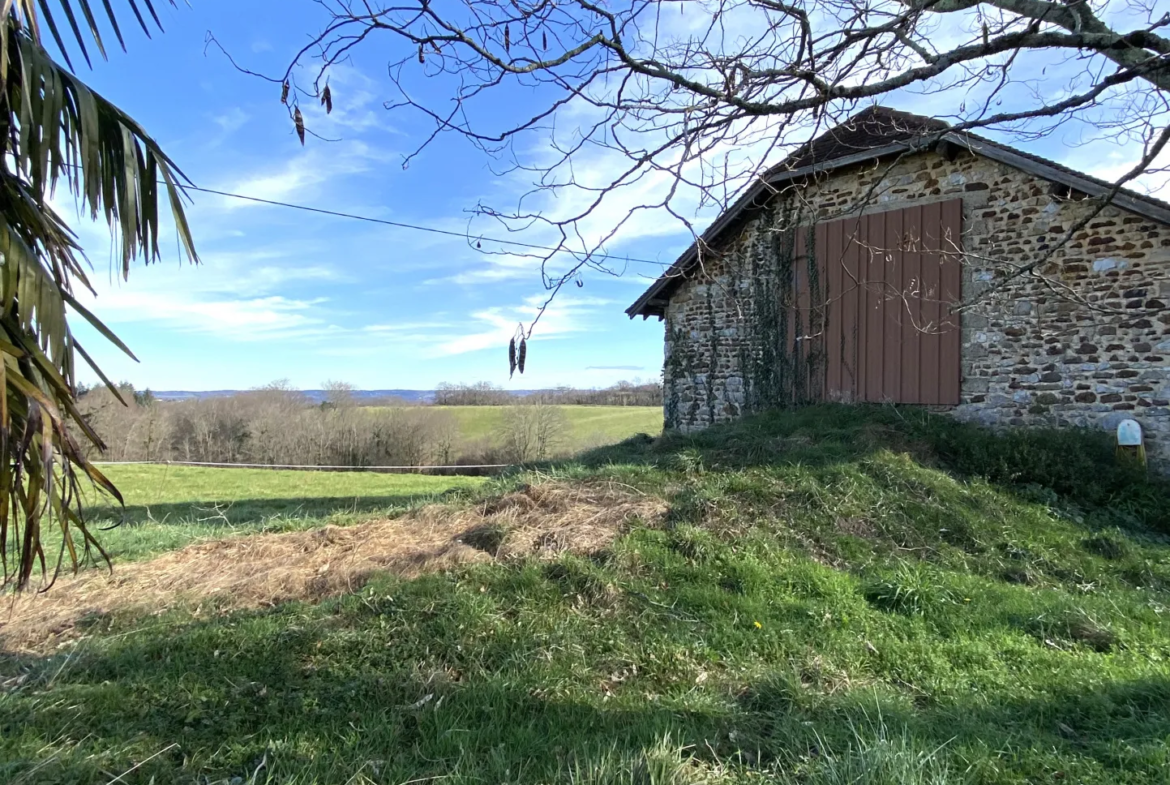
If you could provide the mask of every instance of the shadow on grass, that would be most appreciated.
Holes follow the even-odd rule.
[[[641,434],[616,445],[587,452],[576,461],[591,468],[617,464],[650,466],[687,473],[696,472],[797,467],[814,472],[862,462],[880,452],[906,453],[923,466],[941,469],[962,481],[983,480],[1018,500],[1047,505],[1067,513],[1070,520],[1088,524],[1090,528],[1152,529],[1170,535],[1170,479],[1118,464],[1110,434],[1103,431],[1072,428],[991,430],[912,407],[825,404],[764,413],[688,435],[669,433],[657,439]]]
[[[436,495],[412,494],[396,494],[375,496],[302,497],[224,500],[207,499],[188,502],[145,505],[129,505],[125,508],[107,505],[94,506],[87,509],[87,518],[101,526],[115,525],[131,527],[146,524],[184,524],[196,522],[202,525],[232,527],[259,523],[272,518],[325,518],[336,515],[365,515],[382,512],[389,514],[401,512],[417,505],[422,501],[451,501],[465,496],[467,491],[458,490]]]
[[[654,782],[636,776],[648,753],[668,742],[705,765],[729,767],[732,772],[771,766],[777,783],[840,781],[812,776],[860,740],[902,739],[920,758],[938,750],[957,783],[973,771],[987,781],[1144,782],[1170,765],[1170,677],[1059,688],[1006,701],[971,696],[945,705],[886,701],[865,690],[813,694],[783,669],[736,693],[715,689],[698,698],[692,683],[668,686],[635,676],[605,697],[576,675],[571,655],[524,658],[536,641],[512,641],[513,654],[475,634],[449,631],[423,646],[377,629],[399,613],[410,612],[443,628],[443,601],[432,595],[424,602],[386,600],[310,619],[296,606],[168,627],[148,624],[101,650],[43,660],[0,655],[0,721],[0,781],[33,783],[101,781],[139,765],[124,782],[227,781],[234,777],[260,782],[341,782],[362,771],[371,783],[426,780],[532,783],[569,780],[581,782]]]

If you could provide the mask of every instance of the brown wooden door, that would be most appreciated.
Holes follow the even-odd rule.
[[[807,260],[810,249],[816,265],[794,264],[796,303],[794,314],[796,365],[809,368],[801,397],[813,400],[829,400],[947,405],[959,404],[961,370],[959,316],[951,310],[960,298],[961,199],[824,222],[809,232],[797,232],[796,253]]]

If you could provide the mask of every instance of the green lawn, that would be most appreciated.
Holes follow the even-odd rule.
[[[480,494],[527,482],[605,483],[668,501],[666,520],[642,521],[603,552],[482,564],[411,580],[380,576],[354,593],[326,601],[218,614],[178,610],[146,618],[95,619],[83,643],[39,655],[0,655],[0,781],[31,783],[211,783],[553,783],[855,785],[1170,783],[1170,487],[1115,468],[1107,441],[1074,433],[993,435],[908,411],[827,407],[764,417],[687,438],[631,441],[552,470],[491,481]],[[297,474],[284,496],[303,496],[308,476]]]
[[[125,496],[126,510],[111,505],[102,497],[88,513],[93,524],[103,528],[119,524],[99,535],[102,543],[115,559],[137,559],[201,539],[259,532],[290,531],[393,515],[455,489],[474,489],[483,483],[483,478],[361,472],[307,472],[254,469],[227,469],[146,465],[109,465],[101,467]]]
[[[560,451],[570,453],[615,443],[638,433],[660,434],[663,426],[663,412],[661,407],[581,406],[559,406],[565,415],[569,427],[563,444],[557,446]],[[451,413],[459,423],[460,433],[466,441],[492,440],[500,426],[506,406],[437,406],[430,408]]]

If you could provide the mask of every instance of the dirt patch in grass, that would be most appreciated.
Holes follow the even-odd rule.
[[[407,578],[468,563],[533,555],[548,557],[563,552],[590,553],[604,548],[634,521],[654,522],[665,514],[665,502],[616,483],[568,484],[551,483],[533,486],[472,506],[429,505],[398,519],[372,521],[347,527],[330,526],[312,531],[246,536],[198,543],[148,561],[116,566],[112,573],[97,569],[60,580],[46,593],[9,598],[0,612],[0,650],[36,652],[51,649],[64,641],[84,635],[103,619],[123,614],[160,613],[175,607],[208,605],[221,609],[271,606],[291,600],[315,600],[359,589],[374,572],[387,571]],[[490,533],[490,548],[485,546],[485,533]]]

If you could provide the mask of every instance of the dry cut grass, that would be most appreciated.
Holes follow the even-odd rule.
[[[599,482],[588,484],[539,483],[468,508],[430,504],[400,518],[301,532],[244,536],[195,544],[148,561],[120,565],[111,572],[93,570],[58,581],[47,594],[29,594],[10,599],[0,615],[0,651],[44,652],[85,634],[94,621],[124,613],[161,613],[174,608],[211,606],[220,610],[271,606],[292,600],[315,600],[359,589],[373,572],[385,570],[408,578],[471,562],[531,555],[550,556],[563,552],[590,553],[604,547],[635,521],[651,522],[665,513],[665,502],[620,484]]]

